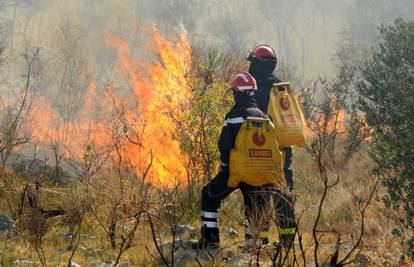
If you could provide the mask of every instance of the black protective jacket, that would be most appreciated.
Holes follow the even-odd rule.
[[[230,152],[234,145],[236,137],[243,122],[246,118],[250,116],[264,118],[268,118],[268,116],[261,111],[258,107],[255,99],[253,95],[252,96],[242,93],[235,93],[235,104],[229,112],[227,113],[219,140],[218,145],[220,153],[220,163],[221,167],[228,167],[230,156]]]
[[[268,106],[270,95],[270,91],[273,84],[279,82],[279,79],[274,76],[273,77],[269,77],[265,79],[261,79],[257,81],[258,90],[255,92],[255,96],[258,104],[258,106],[263,112],[267,114],[268,112]]]
[[[273,84],[279,82],[279,80],[276,76],[272,75],[276,65],[276,62],[261,62],[253,60],[251,66],[250,64],[249,72],[255,79],[257,83],[258,90],[255,92],[255,96],[257,103],[259,107],[264,113],[268,114],[268,106],[270,95],[270,91]]]
[[[273,84],[281,81],[273,74],[277,61],[259,61],[255,59],[250,59],[251,63],[249,69],[249,73],[256,79],[258,89],[255,93],[255,97],[259,107],[265,114],[268,114],[268,105],[270,97],[270,91]],[[290,191],[293,187],[293,174],[290,168],[292,160],[292,147],[286,147],[282,149],[285,154],[284,170],[285,176]]]

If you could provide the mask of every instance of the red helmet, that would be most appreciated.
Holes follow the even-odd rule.
[[[235,76],[232,80],[231,85],[231,89],[235,92],[243,92],[248,91],[257,90],[257,86],[256,81],[253,76],[249,73],[245,71],[243,71]]]
[[[260,45],[253,49],[249,54],[248,60],[253,58],[257,59],[261,61],[272,60],[272,61],[277,60],[276,52],[275,51],[273,47],[269,45]]]

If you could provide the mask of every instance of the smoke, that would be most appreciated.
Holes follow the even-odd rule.
[[[123,68],[133,68],[133,76],[141,78],[149,73],[138,66],[150,65],[156,61],[155,67],[165,67],[154,49],[149,49],[152,29],[156,27],[166,40],[172,40],[185,30],[191,43],[197,52],[210,51],[230,51],[242,58],[255,46],[265,43],[275,46],[279,59],[278,70],[283,79],[297,82],[300,86],[319,77],[330,78],[336,74],[335,57],[344,56],[363,60],[362,55],[378,41],[377,26],[383,23],[388,24],[397,17],[414,18],[414,2],[410,0],[320,0],[307,1],[299,0],[228,0],[224,1],[180,0],[153,1],[149,0],[74,0],[70,1],[48,0],[0,0],[0,51],[4,51],[0,56],[0,110],[8,110],[8,103],[19,100],[21,90],[25,87],[27,68],[27,55],[34,55],[33,51],[39,51],[31,67],[30,86],[30,99],[37,100],[37,112],[49,113],[50,121],[57,124],[56,131],[61,130],[69,135],[74,133],[70,126],[82,123],[82,117],[89,117],[93,121],[100,121],[98,111],[94,109],[94,99],[103,96],[108,86],[119,96],[131,96],[138,87],[128,73],[119,68],[119,53],[131,58]],[[127,52],[121,46],[115,47],[110,42],[118,38],[127,44]],[[43,116],[37,116],[43,118],[35,123],[48,125]],[[143,100],[135,97],[125,97],[137,102]],[[151,85],[144,88],[151,92]]]
[[[91,77],[98,77],[97,82],[99,87],[118,76],[115,69],[115,50],[107,47],[107,41],[110,36],[119,36],[131,45],[131,54],[150,62],[154,57],[144,47],[148,36],[142,29],[148,29],[155,25],[164,36],[176,36],[184,27],[195,47],[213,47],[225,51],[230,49],[239,51],[242,56],[259,44],[266,43],[271,44],[276,48],[281,68],[288,74],[287,79],[301,81],[311,80],[320,77],[329,77],[334,75],[336,70],[334,59],[337,52],[350,53],[368,48],[375,43],[377,36],[377,26],[382,23],[390,23],[397,17],[413,18],[414,2],[410,0],[316,0],[312,1],[292,0],[230,0],[226,1],[178,0],[153,1],[149,0],[87,0],[60,1],[54,0],[0,0],[0,35],[7,48],[5,55],[7,64],[0,69],[4,72],[1,79],[7,79],[8,87],[19,88],[18,78],[25,69],[20,55],[30,47],[41,47],[40,68],[36,87],[44,94],[68,103],[78,102],[86,88]],[[4,80],[0,86],[4,90]]]

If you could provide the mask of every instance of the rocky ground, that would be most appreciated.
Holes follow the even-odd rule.
[[[240,235],[237,231],[230,227],[222,227],[223,236],[226,241],[224,246],[218,249],[199,251],[191,248],[197,241],[198,230],[190,225],[177,225],[175,229],[176,237],[175,243],[169,242],[160,242],[159,247],[163,253],[166,260],[170,263],[174,259],[174,266],[193,266],[197,265],[202,266],[256,266],[257,260],[257,254],[244,250],[240,243],[235,242],[230,246],[225,247],[231,240],[240,240]],[[82,235],[80,244],[77,251],[77,255],[87,260],[82,265],[72,261],[72,267],[108,267],[113,266],[114,258],[112,254],[101,249],[88,246],[98,239],[94,236]],[[367,248],[357,255],[356,261],[352,266],[411,266],[404,261],[402,253],[398,251],[384,255],[378,255],[375,250]],[[7,247],[12,247],[18,238],[4,238],[13,232],[13,221],[6,215],[0,213],[0,236],[7,241]],[[274,245],[269,245],[260,252],[261,256],[259,262],[259,266],[274,266],[269,255],[274,255],[278,247]],[[12,262],[12,266],[36,266],[41,264],[23,255]],[[55,237],[63,242],[70,242],[72,238],[70,234],[62,232],[57,232]],[[342,244],[340,247],[340,252],[348,252],[350,248],[350,244]],[[322,248],[328,251],[333,251],[333,245],[325,244]],[[127,262],[122,262],[117,266],[124,267],[133,266]],[[162,259],[160,257],[159,266],[164,266]],[[154,255],[159,255],[158,251],[154,249]],[[298,248],[300,244],[295,243],[295,247]],[[68,266],[63,263],[58,266]],[[314,266],[311,262],[307,266]],[[289,258],[286,260],[290,261],[293,259]],[[171,258],[172,249],[174,252]],[[66,251],[59,251],[63,254]],[[51,263],[52,266],[57,263]]]

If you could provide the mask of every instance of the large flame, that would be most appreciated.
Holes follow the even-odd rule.
[[[184,163],[185,159],[180,150],[179,144],[172,135],[177,126],[175,121],[187,106],[190,95],[190,88],[185,77],[191,64],[191,50],[187,36],[185,32],[176,40],[169,41],[161,36],[159,32],[154,28],[149,34],[151,38],[151,42],[147,47],[157,54],[161,59],[153,64],[143,64],[131,57],[129,44],[120,38],[110,38],[109,43],[118,49],[118,61],[120,70],[128,75],[136,97],[138,100],[141,124],[145,126],[145,131],[141,137],[147,154],[153,154],[153,166],[154,176],[163,185],[177,181],[182,183],[185,173]],[[140,132],[140,128],[134,128],[135,132]]]
[[[147,167],[152,164],[146,179],[155,185],[166,186],[185,181],[185,156],[181,153],[178,141],[173,138],[173,134],[176,128],[176,120],[187,107],[191,91],[186,79],[186,75],[191,64],[191,49],[187,35],[184,31],[179,37],[171,40],[162,37],[155,27],[150,31],[146,31],[150,37],[150,43],[145,47],[157,56],[153,62],[143,62],[133,56],[130,45],[124,40],[118,37],[109,37],[108,42],[108,47],[117,51],[117,68],[132,89],[131,95],[119,95],[112,83],[105,90],[105,94],[97,94],[96,81],[91,81],[84,99],[79,118],[75,121],[67,122],[59,118],[58,112],[50,105],[45,97],[38,98],[37,103],[38,110],[34,119],[33,134],[43,145],[58,144],[60,153],[66,157],[82,160],[86,143],[92,143],[100,147],[114,147],[119,140],[127,153],[126,157],[138,176],[142,176]],[[116,159],[116,153],[112,151],[112,157]]]

